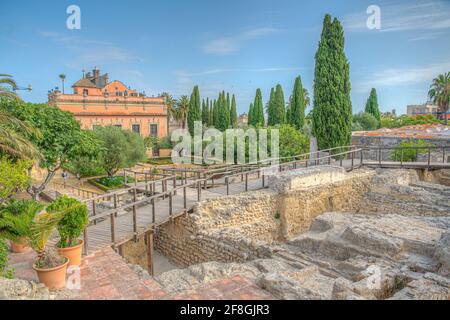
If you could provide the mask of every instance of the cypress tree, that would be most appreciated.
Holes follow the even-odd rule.
[[[292,106],[292,94],[289,98],[289,100],[287,104],[286,111],[286,123],[291,124],[292,124],[291,114]]]
[[[232,98],[230,114],[230,120],[232,128],[237,128],[238,124],[237,114],[236,105],[235,96],[233,93]]]
[[[202,102],[202,121],[203,125],[208,126],[209,124],[209,98],[207,98],[206,103],[204,99]]]
[[[285,103],[284,94],[282,88],[280,84],[279,83],[276,87],[275,92],[273,106],[273,119],[274,125],[278,124],[282,124],[286,122]]]
[[[264,126],[265,122],[264,115],[264,111],[262,99],[262,94],[260,89],[258,88],[256,92],[255,98],[253,106],[253,113],[252,117],[254,126]]]
[[[209,126],[213,126],[214,125],[213,112],[213,102],[211,99],[209,106],[208,105],[209,115],[209,119],[208,124]]]
[[[249,127],[250,125],[254,125],[253,122],[253,103],[250,103],[248,114],[248,123]]]
[[[229,126],[230,118],[229,120],[230,114],[229,110],[227,106],[227,101],[224,90],[219,96],[218,105],[218,121],[217,126],[216,128],[221,131],[225,131]]]
[[[217,128],[218,128],[219,118],[219,114],[218,110],[219,108],[218,106],[219,102],[220,101],[216,100],[214,102],[213,112],[214,116],[214,127]]]
[[[275,125],[274,118],[274,107],[275,91],[273,87],[271,89],[269,101],[267,105],[267,109],[268,121],[268,126],[272,126]]]
[[[366,103],[365,110],[366,113],[369,113],[373,115],[377,120],[380,126],[381,118],[381,117],[378,104],[377,93],[375,88],[372,88],[370,94],[370,95]]]
[[[202,117],[200,105],[200,95],[199,91],[198,86],[195,86],[191,95],[188,113],[187,120],[188,124],[188,128],[191,135],[192,137],[194,134],[194,122],[197,121],[202,121]]]
[[[336,18],[332,21],[331,16],[327,14],[324,19],[321,37],[315,57],[314,94],[314,105],[312,114],[313,134],[317,139],[319,149],[325,149],[340,146],[346,146],[351,143],[352,109],[350,93],[349,64],[344,51],[344,32],[341,24]]]
[[[295,80],[293,92],[290,101],[290,107],[287,113],[288,123],[293,125],[296,129],[300,130],[304,124],[305,113],[304,96],[303,88],[301,78],[299,75]]]
[[[226,100],[226,108],[225,112],[226,117],[225,117],[227,121],[227,127],[228,129],[231,125],[231,120],[230,116],[231,106],[230,96],[228,92],[227,91]]]

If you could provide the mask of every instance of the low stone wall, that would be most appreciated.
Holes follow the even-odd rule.
[[[245,193],[201,202],[194,209],[194,214],[181,216],[159,227],[155,234],[155,248],[177,265],[184,266],[210,261],[227,262],[243,262],[251,259],[270,257],[272,250],[272,244],[286,239],[308,229],[315,217],[323,212],[337,210],[343,211],[357,208],[362,195],[367,192],[374,170],[346,173],[342,168],[332,167],[322,167],[283,173],[269,179],[270,189]]]

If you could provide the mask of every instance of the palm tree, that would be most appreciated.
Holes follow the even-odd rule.
[[[449,108],[450,98],[450,72],[438,75],[438,77],[434,79],[431,85],[429,90],[428,95],[432,102],[439,106],[440,112],[444,113],[445,125],[447,125],[447,112]]]
[[[62,83],[62,92],[64,95],[64,83],[66,76],[65,74],[60,74],[59,77],[61,79]]]
[[[26,137],[32,135],[36,137],[40,137],[40,133],[38,129],[33,128],[26,123],[18,119],[6,111],[0,109],[0,154],[3,153],[15,158],[22,159],[34,159],[39,158],[40,155],[36,148]]]
[[[9,99],[20,100],[20,98],[15,91],[18,87],[17,84],[13,78],[12,80],[12,76],[7,74],[0,74],[0,98],[5,98]]]
[[[39,157],[39,153],[35,147],[26,137],[32,135],[36,137],[40,137],[40,132],[26,123],[18,119],[0,107],[0,152],[8,155],[14,158],[25,159],[33,159]],[[5,74],[0,74],[0,81],[0,99],[13,100],[21,100],[14,90],[17,89],[17,85],[12,76]],[[6,84],[6,86],[1,85],[2,84]]]
[[[184,95],[177,101],[176,106],[176,115],[175,119],[183,124],[182,125],[182,129],[185,129],[187,116],[188,115],[189,105],[189,100],[188,96]]]

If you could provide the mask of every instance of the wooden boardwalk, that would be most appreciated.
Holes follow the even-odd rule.
[[[178,190],[172,197],[172,216],[170,213],[170,205],[167,197],[156,198],[155,202],[154,209],[150,200],[136,208],[136,217],[137,233],[140,234],[144,233],[153,227],[166,222],[178,215],[183,214],[190,210],[198,201],[198,189],[191,187],[186,187],[186,209],[184,206],[184,194],[182,190]],[[88,226],[86,233],[88,239],[88,251],[92,252],[111,245],[111,224],[109,218]],[[115,237],[117,246],[133,238],[135,233],[134,226],[134,216],[130,210],[120,210],[115,219]],[[227,195],[227,188],[223,178],[215,181],[215,186],[211,187],[209,184],[207,189],[201,189],[201,200],[213,199]],[[228,190],[229,194],[235,194],[245,192],[245,181],[240,181],[240,179],[234,179],[238,181],[230,183]],[[261,179],[249,179],[247,183],[247,191],[253,191],[258,190],[263,188]],[[155,183],[157,192],[162,193],[163,188],[161,182]],[[144,185],[138,183],[137,186],[141,191],[145,189]],[[173,183],[168,183],[167,187],[169,190],[173,188]],[[194,180],[188,180],[189,185]],[[145,199],[144,194],[141,198]]]
[[[165,223],[178,215],[185,214],[192,209],[197,202],[243,192],[264,189],[268,184],[268,180],[264,173],[264,167],[253,168],[249,167],[236,173],[235,167],[230,166],[230,173],[206,176],[204,171],[196,175],[183,178],[183,173],[173,171],[169,174],[162,174],[162,178],[149,181],[145,175],[145,182],[138,181],[129,185],[127,189],[96,197],[85,200],[89,210],[91,223],[85,231],[85,252],[92,252],[107,246],[119,248],[121,244],[143,234],[147,233],[159,225]],[[362,166],[390,168],[420,168],[437,169],[450,168],[450,162],[408,162],[376,161],[363,158],[364,149],[351,148],[351,150],[314,159],[309,158],[285,162],[280,165],[280,171],[288,171],[312,166],[325,165],[339,166],[351,170]]]

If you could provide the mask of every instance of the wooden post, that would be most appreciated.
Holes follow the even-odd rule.
[[[115,218],[117,214],[117,211],[115,211],[110,215],[111,229],[111,237],[112,245],[115,245],[116,238],[115,233]],[[117,209],[117,196],[118,195],[114,194],[114,208]]]
[[[84,244],[83,242],[84,250],[84,254],[87,255],[88,255],[89,251],[88,253],[88,239],[87,226],[84,230],[83,235]]]
[[[136,243],[137,241],[137,221],[136,210],[136,206],[134,203],[132,208],[133,216],[133,230],[135,239],[134,239]],[[135,204],[136,200],[136,188],[134,188],[133,191],[133,201]]]
[[[248,191],[248,173],[246,173],[245,176],[245,191]]]
[[[197,196],[199,202],[201,199],[201,183],[199,180],[197,183]]]
[[[155,223],[155,199],[153,198],[151,199],[152,209],[152,222]]]
[[[92,200],[92,207],[93,215],[95,218],[96,212],[96,200],[94,200],[96,199]],[[96,220],[94,220],[94,224],[96,225],[97,224]]]
[[[226,186],[227,195],[229,195],[229,178],[227,177],[225,178]]]
[[[145,188],[146,194],[148,197],[148,178],[147,173],[144,173],[145,183]]]
[[[431,160],[431,147],[428,147],[428,168],[430,168]]]
[[[183,198],[184,208],[187,209],[187,198],[186,191],[186,187],[183,187]]]
[[[401,157],[400,161],[401,163],[401,167],[403,167],[403,159],[404,151],[403,150],[405,149],[401,148]]]
[[[154,274],[153,263],[153,233],[154,232],[150,231],[146,233],[146,240],[147,248],[146,246],[147,256],[148,271],[151,276],[155,275]]]
[[[169,195],[169,216],[172,216],[173,210],[172,196],[172,192],[170,192]]]
[[[353,170],[354,164],[354,151],[352,151],[351,154],[351,167]]]
[[[265,185],[265,175],[263,172],[262,177],[262,186],[264,189]]]
[[[442,156],[443,162],[444,164],[445,162],[445,147],[442,147],[442,154],[443,158]]]
[[[173,178],[173,188],[175,189],[177,185],[176,179],[177,181],[176,172]],[[175,191],[174,189],[174,195],[178,194],[177,193],[176,189]]]

